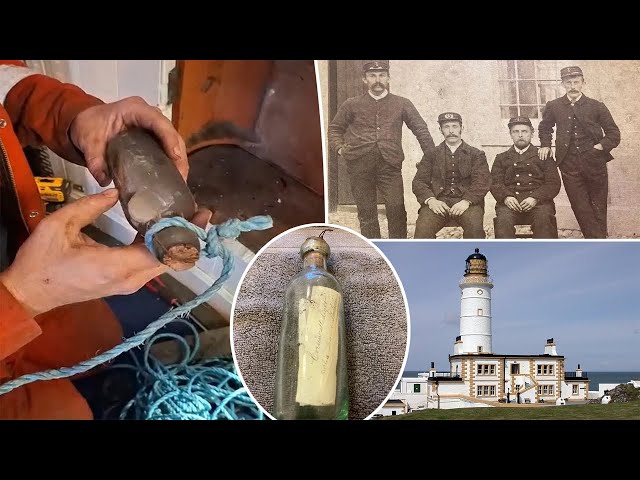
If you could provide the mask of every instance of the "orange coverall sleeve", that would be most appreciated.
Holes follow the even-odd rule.
[[[18,81],[8,92],[3,105],[9,116],[15,131],[22,145],[45,145],[61,157],[79,165],[85,165],[83,157],[71,142],[68,133],[71,124],[77,114],[89,107],[102,104],[101,100],[88,94],[78,87],[40,74],[31,74]],[[13,354],[42,333],[40,326],[28,313],[0,281],[0,361]],[[26,62],[19,60],[0,60],[0,65],[9,65],[26,68]]]
[[[71,142],[69,135],[69,128],[76,115],[89,107],[104,104],[102,100],[90,95],[77,86],[40,74],[32,74],[22,79],[8,92],[5,100],[4,107],[8,112],[15,131],[22,145],[45,145],[62,158],[79,165],[85,166],[84,158]],[[25,62],[13,60],[0,60],[0,65],[13,65],[26,67]]]
[[[20,349],[42,333],[40,326],[26,311],[0,281],[0,362]]]

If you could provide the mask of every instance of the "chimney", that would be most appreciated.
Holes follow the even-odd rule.
[[[582,377],[582,371],[579,363],[578,366],[576,370],[576,377]]]
[[[457,336],[454,345],[454,355],[458,355],[463,353],[463,344],[461,336]]]
[[[557,355],[556,346],[556,345],[553,338],[549,338],[546,342],[544,353],[546,355]]]
[[[431,366],[429,370],[429,377],[435,377],[435,373],[436,371],[435,366],[435,362],[431,362]]]

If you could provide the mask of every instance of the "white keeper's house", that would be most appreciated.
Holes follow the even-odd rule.
[[[433,362],[428,372],[418,374],[418,377],[403,377],[399,389],[392,394],[390,401],[403,401],[410,411],[431,408],[443,409],[473,407],[512,407],[540,405],[559,405],[588,399],[589,380],[587,374],[580,369],[570,372],[565,371],[565,357],[558,354],[553,337],[547,339],[542,352],[538,354],[507,354],[493,351],[492,341],[491,293],[493,284],[488,272],[487,258],[477,250],[467,258],[464,276],[459,284],[461,291],[460,335],[456,337],[453,347],[453,354],[449,356],[449,370],[437,371]],[[385,414],[386,410],[382,409],[380,413]]]

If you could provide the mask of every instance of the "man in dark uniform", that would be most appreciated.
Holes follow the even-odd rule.
[[[561,68],[561,79],[567,95],[551,101],[547,102],[538,128],[541,145],[539,155],[542,160],[546,159],[551,151],[553,128],[556,127],[556,162],[561,172],[566,192],[584,238],[607,238],[607,208],[608,180],[607,163],[614,158],[609,152],[620,144],[620,131],[604,103],[587,97],[581,93],[584,83],[583,72],[578,66]]]
[[[529,118],[520,116],[510,119],[508,126],[514,144],[508,150],[497,155],[491,169],[492,180],[491,192],[496,200],[495,238],[515,238],[515,224],[530,224],[535,238],[554,239],[559,237],[555,220],[555,206],[554,199],[560,191],[561,183],[557,167],[551,156],[544,160],[538,157],[538,148],[531,144],[534,128]]]
[[[436,238],[437,232],[450,222],[463,227],[463,238],[486,238],[483,226],[484,200],[491,184],[490,172],[485,153],[462,140],[462,118],[460,114],[452,112],[439,114],[438,121],[444,141],[433,150],[426,153],[417,166],[417,171],[412,184],[413,191],[420,205],[414,238]]]
[[[404,189],[401,169],[404,158],[402,147],[402,128],[405,123],[416,137],[424,153],[435,147],[427,125],[411,101],[406,98],[389,93],[389,66],[387,61],[371,61],[363,64],[363,81],[369,88],[365,94],[347,99],[340,107],[328,130],[329,143],[346,162],[353,196],[356,202],[361,233],[368,238],[381,238],[377,209],[377,194],[378,188],[384,200],[390,238],[407,238],[407,216],[404,200]]]

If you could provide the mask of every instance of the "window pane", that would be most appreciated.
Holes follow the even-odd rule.
[[[545,103],[549,101],[559,97],[561,95],[556,84],[548,82],[539,82],[540,94],[540,99],[542,104],[547,104]]]
[[[512,118],[518,115],[518,111],[517,107],[501,107],[501,118],[508,119]]]
[[[536,106],[521,106],[520,109],[520,115],[523,116],[533,119],[538,118],[538,110]]]
[[[516,82],[500,82],[500,103],[504,105],[505,104],[516,104]]]
[[[518,82],[519,92],[519,104],[537,104],[536,85],[534,81],[522,81]]]
[[[535,79],[535,68],[533,60],[526,60],[524,61],[518,61],[518,79]]]
[[[557,67],[557,63],[555,60],[551,61],[547,60],[536,60],[537,78],[543,80],[559,80],[559,71]]]

